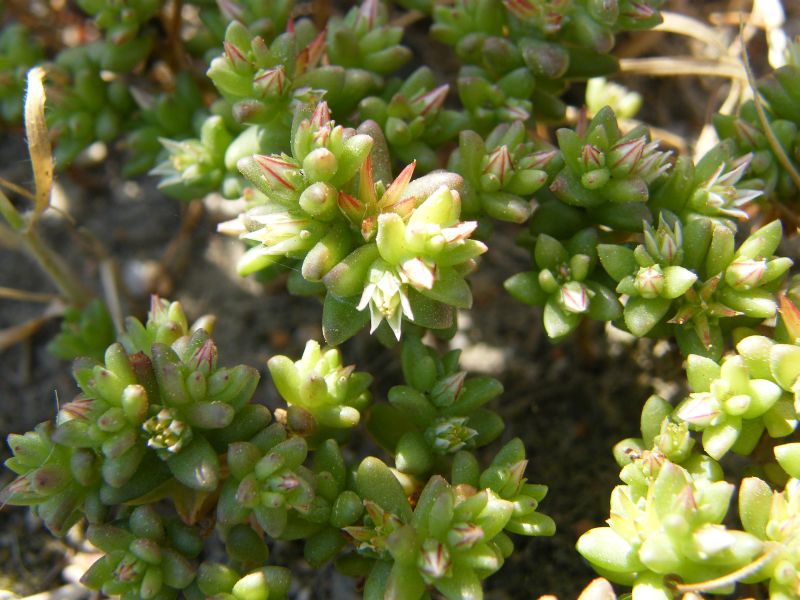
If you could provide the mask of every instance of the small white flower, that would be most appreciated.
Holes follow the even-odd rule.
[[[400,276],[391,269],[373,268],[370,273],[369,283],[364,290],[357,309],[362,311],[369,306],[371,322],[370,333],[375,331],[384,318],[399,341],[401,334],[401,326],[403,315],[410,320],[414,318],[406,292],[406,283],[402,281]]]
[[[310,249],[319,238],[321,234],[319,225],[306,216],[288,211],[278,211],[261,214],[249,214],[244,217],[244,225],[249,231],[239,234],[240,239],[245,239],[259,242],[266,248],[268,254],[278,256]]]
[[[736,185],[749,167],[754,154],[750,153],[737,159],[731,164],[731,168],[726,171],[726,164],[722,163],[712,175],[698,190],[692,200],[697,208],[702,209],[704,204],[706,209],[718,214],[734,218],[747,219],[748,215],[741,207],[763,194],[762,190],[737,188]]]

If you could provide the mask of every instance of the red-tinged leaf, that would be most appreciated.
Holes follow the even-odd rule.
[[[223,41],[224,53],[234,68],[237,68],[248,64],[247,58],[245,56],[236,46],[226,41]]]
[[[779,312],[783,323],[787,332],[792,340],[800,339],[800,309],[783,293],[778,296],[780,305]]]
[[[378,203],[379,208],[383,211],[386,207],[394,205],[401,200],[403,192],[411,180],[416,164],[414,160],[411,164],[407,165],[395,179],[387,189]]]
[[[308,69],[317,66],[324,52],[325,48],[327,30],[322,30],[300,54],[297,59],[296,66],[296,72],[298,75],[303,74]],[[324,104],[327,111],[327,104],[323,102],[319,104]],[[327,120],[331,120],[329,112]]]
[[[449,85],[445,84],[434,89],[422,95],[411,100],[410,105],[420,115],[426,115],[439,109],[442,105],[449,91]]]
[[[373,176],[372,157],[371,152],[367,157],[360,171],[359,178],[359,197],[363,199],[364,203],[370,206],[375,205],[377,201]]]

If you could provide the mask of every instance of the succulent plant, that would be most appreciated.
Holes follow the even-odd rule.
[[[368,388],[372,381],[372,376],[364,372],[354,372],[355,365],[342,366],[341,352],[335,348],[322,350],[317,342],[309,341],[306,345],[302,358],[295,362],[285,356],[273,356],[268,362],[270,373],[279,392],[288,404],[288,420],[293,430],[303,435],[313,435],[319,427],[324,430],[350,428],[358,424],[361,412],[368,406],[371,398]]]
[[[552,338],[561,338],[571,333],[578,325],[584,315],[599,320],[606,321],[618,318],[622,312],[621,305],[613,292],[606,284],[601,274],[596,274],[597,256],[597,230],[589,228],[579,232],[564,244],[546,234],[539,234],[532,252],[537,270],[517,274],[505,281],[505,287],[516,299],[531,305],[544,306],[543,320],[546,332]]]
[[[126,519],[112,523],[91,526],[87,534],[88,539],[103,552],[104,556],[97,560],[82,577],[81,582],[89,588],[126,599],[177,598],[179,590],[186,588],[195,577],[195,568],[191,561],[202,550],[202,540],[197,532],[177,521],[164,521],[151,506],[141,506],[132,510]]]
[[[15,23],[4,27],[0,33],[0,118],[4,123],[11,124],[21,122],[23,115],[23,100],[25,85],[25,77],[28,70],[43,58],[43,49],[40,42],[31,34],[24,25]]]

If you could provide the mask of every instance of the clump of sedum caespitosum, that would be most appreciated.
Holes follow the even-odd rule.
[[[592,320],[639,337],[674,341],[685,360],[686,390],[679,398],[649,397],[642,410],[640,437],[624,439],[614,449],[622,483],[612,491],[609,520],[581,535],[576,549],[601,576],[580,598],[615,598],[609,582],[632,589],[634,598],[665,600],[689,593],[731,594],[752,583],[779,600],[800,596],[797,519],[800,512],[800,444],[793,441],[800,416],[800,294],[785,240],[795,230],[800,180],[800,48],[790,44],[784,64],[754,86],[758,95],[712,120],[720,139],[693,159],[668,146],[634,116],[643,99],[599,78],[588,83],[586,107],[567,108],[564,93],[573,81],[612,75],[622,66],[612,52],[617,34],[650,29],[661,22],[660,0],[458,0],[451,2],[366,0],[330,17],[291,0],[196,2],[81,0],[63,11],[86,26],[87,43],[53,39],[44,26],[10,17],[0,36],[0,122],[12,124],[22,119],[25,70],[45,59],[46,113],[57,170],[82,168],[100,146],[124,153],[123,176],[151,171],[163,193],[187,202],[217,193],[237,207],[217,229],[241,241],[238,275],[270,278],[285,270],[289,292],[320,300],[322,340],[308,340],[300,357],[272,356],[262,365],[224,366],[212,336],[216,320],[206,315],[190,325],[180,304],[154,297],[145,323],[74,294],[50,352],[73,362],[76,396],[61,405],[55,419],[8,439],[12,480],[1,493],[4,504],[27,505],[56,536],[85,521],[87,538],[103,553],[82,580],[99,593],[123,598],[261,600],[290,597],[291,571],[269,558],[276,542],[302,541],[304,559],[315,569],[330,564],[358,580],[367,599],[482,598],[484,584],[514,553],[514,536],[552,536],[556,524],[538,509],[548,487],[526,481],[526,446],[502,417],[503,385],[495,377],[469,375],[447,341],[459,332],[458,315],[472,308],[471,275],[502,235],[514,234],[531,259],[503,283],[510,295],[535,309],[550,340],[592,334]],[[403,381],[387,381],[348,363],[342,343],[366,329],[398,356]],[[27,213],[0,193],[0,216],[64,290],[57,262],[34,233],[41,206]],[[441,66],[416,62],[406,27],[427,15],[431,33],[459,70],[446,80]],[[256,400],[259,381],[266,374],[282,400],[274,411]],[[751,458],[748,476],[737,487],[727,469],[733,454]],[[380,447],[381,457],[360,454],[364,432]]]
[[[484,472],[468,449],[493,441],[503,428],[501,419],[479,407],[503,392],[498,381],[483,378],[469,379],[457,369],[458,353],[443,360],[412,336],[404,353],[407,370],[413,374],[415,359],[425,360],[429,370],[411,375],[436,404],[414,418],[424,449],[404,441],[394,452],[396,469],[372,457],[348,466],[338,444],[369,404],[371,377],[342,364],[340,350],[309,342],[300,361],[276,355],[268,362],[273,381],[288,404],[276,422],[267,407],[251,402],[259,372],[248,366],[218,366],[216,346],[209,335],[215,320],[206,316],[190,327],[180,305],[155,297],[146,323],[130,318],[118,341],[108,346],[102,359],[76,359],[74,373],[82,393],[61,408],[55,423],[41,423],[33,432],[8,437],[14,456],[5,463],[18,476],[3,492],[7,504],[31,505],[54,534],[62,535],[84,516],[90,524],[87,538],[105,554],[83,576],[86,586],[126,598],[156,598],[215,593],[246,599],[286,595],[289,573],[267,565],[269,539],[304,540],[306,560],[319,567],[335,558],[353,563],[380,586],[396,586],[379,578],[394,560],[399,573],[413,573],[413,579],[403,582],[409,598],[421,597],[429,583],[453,599],[466,590],[480,590],[480,580],[499,569],[514,544],[503,530],[524,535],[551,535],[554,523],[536,510],[547,487],[525,483],[525,449],[518,440],[507,445]],[[217,528],[235,567],[196,562],[210,533],[199,526],[215,509]],[[364,538],[371,527],[389,528],[389,521],[403,531],[395,551]],[[422,517],[436,519],[436,528],[420,523]],[[454,483],[449,485],[438,473],[451,473]],[[415,510],[408,498],[421,494]],[[380,546],[379,556],[363,551]],[[433,454],[449,460],[434,464]]]

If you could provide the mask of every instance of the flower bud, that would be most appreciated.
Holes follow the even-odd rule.
[[[724,276],[726,283],[736,290],[749,290],[758,287],[765,275],[767,270],[767,261],[764,259],[757,259],[737,258],[734,262],[729,265],[725,272]]]
[[[591,144],[584,144],[581,148],[579,159],[579,163],[585,172],[592,171],[605,167],[606,163],[606,158],[603,152],[598,147]]]
[[[282,64],[277,67],[268,69],[258,72],[253,80],[253,84],[256,90],[260,92],[262,98],[269,99],[278,98],[282,96],[286,87],[286,74]]]
[[[592,190],[596,190],[601,188],[607,184],[610,178],[610,172],[604,168],[588,171],[581,176],[581,184],[588,189]]]
[[[721,413],[721,408],[719,403],[713,395],[705,392],[699,393],[692,393],[689,398],[682,402],[676,409],[676,417],[696,427],[706,427],[714,424]]]
[[[317,148],[309,153],[303,160],[303,172],[309,180],[314,182],[323,181],[327,181],[333,177],[337,171],[338,165],[336,157],[331,151],[326,148]]]
[[[586,312],[589,307],[589,292],[585,286],[576,281],[569,281],[560,288],[560,302],[564,309],[571,313],[580,314]]]
[[[147,417],[149,405],[148,397],[144,387],[140,385],[128,385],[123,392],[121,400],[121,404],[125,417],[129,422],[140,423]]]
[[[418,559],[417,564],[421,574],[426,581],[433,582],[447,575],[452,563],[449,550],[445,545],[434,539],[429,539],[423,542],[421,554]]]
[[[636,168],[643,155],[647,141],[645,136],[641,136],[634,139],[621,141],[617,142],[610,150],[608,154],[608,164],[615,176],[626,176],[636,172]]]
[[[458,398],[463,387],[466,376],[466,371],[461,371],[440,380],[433,386],[430,392],[430,398],[432,403],[438,407],[446,407],[452,405]]]
[[[503,145],[490,153],[480,181],[486,191],[496,191],[504,187],[510,179],[514,172],[513,170],[511,157],[509,152],[507,146]]]
[[[472,548],[478,542],[484,539],[484,531],[477,525],[470,523],[461,523],[453,526],[447,536],[448,544],[457,549],[465,549]]]
[[[331,220],[337,214],[338,199],[336,189],[328,184],[318,181],[305,189],[299,199],[299,204],[302,209],[311,216],[324,221]],[[359,214],[363,215],[363,211]]]
[[[468,417],[451,417],[440,419],[425,430],[425,438],[436,453],[441,454],[452,454],[464,448],[479,433],[475,430],[467,426]]]
[[[443,104],[449,90],[449,85],[445,84],[411,99],[409,103],[410,107],[415,114],[424,116],[433,115],[438,111]]]
[[[660,266],[656,265],[651,267],[644,267],[640,268],[635,277],[634,286],[641,296],[648,299],[660,296],[664,289],[665,281],[664,275]]]

